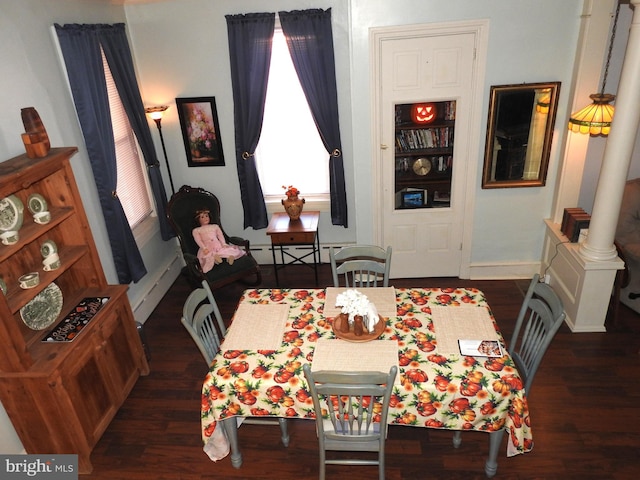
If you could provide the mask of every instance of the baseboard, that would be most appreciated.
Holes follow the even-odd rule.
[[[169,289],[173,284],[181,272],[183,265],[182,256],[177,252],[175,256],[169,258],[164,267],[157,270],[155,282],[149,282],[150,287],[139,300],[139,301],[132,306],[135,320],[143,324],[148,318]]]
[[[528,279],[532,278],[535,273],[540,273],[541,266],[540,262],[523,262],[521,263],[516,262],[512,263],[479,263],[471,264],[469,268],[469,280],[495,280]]]

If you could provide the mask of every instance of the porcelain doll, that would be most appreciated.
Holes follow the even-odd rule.
[[[231,266],[235,259],[239,258],[245,255],[245,251],[236,245],[227,244],[223,233],[220,227],[216,224],[211,224],[209,210],[203,209],[196,212],[195,218],[198,225],[192,232],[194,240],[199,247],[197,257],[204,273],[209,272],[215,265],[220,263],[225,259]]]

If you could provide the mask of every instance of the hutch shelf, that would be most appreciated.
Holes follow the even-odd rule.
[[[33,454],[78,454],[79,473],[91,473],[90,453],[141,375],[148,374],[149,368],[126,292],[127,285],[108,285],[100,261],[70,164],[70,157],[78,151],[76,147],[52,148],[46,157],[32,159],[22,155],[0,163],[0,199],[18,198],[24,207],[18,242],[11,245],[0,244],[0,275],[6,286],[6,293],[0,296],[0,398],[27,452]],[[42,341],[86,297],[109,297],[106,302],[72,341]],[[26,307],[33,306],[34,298],[54,283],[62,294],[62,307],[58,316],[49,313],[49,319],[56,319],[47,327],[37,331],[27,326],[22,315]],[[52,220],[45,225],[34,222],[28,203],[35,196],[44,199]],[[43,270],[43,244],[55,245],[61,261],[60,268],[49,271]],[[34,288],[21,289],[18,278],[29,272],[39,272],[40,282]]]

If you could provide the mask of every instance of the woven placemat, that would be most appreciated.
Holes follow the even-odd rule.
[[[239,305],[221,347],[225,350],[276,350],[281,346],[286,323],[288,318],[289,306],[285,304],[246,304]]]
[[[460,306],[432,306],[431,309],[435,335],[437,343],[437,352],[443,355],[448,355],[460,353],[458,342],[459,339],[498,340],[498,336],[488,310],[486,307]]]
[[[379,315],[387,318],[397,316],[395,287],[366,287],[354,289],[367,296],[370,302],[374,304]],[[348,288],[340,287],[327,287],[325,293],[325,298],[324,317],[335,317],[340,313],[341,307],[336,307],[336,301],[337,295],[345,292]]]
[[[316,343],[311,367],[312,371],[330,370],[337,371],[372,371],[388,373],[392,366],[398,366],[398,344],[396,340],[373,340],[369,342],[355,343],[339,339],[333,339],[319,338]],[[396,383],[399,383],[399,375],[396,375]]]

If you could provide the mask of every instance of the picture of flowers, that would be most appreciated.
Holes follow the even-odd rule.
[[[197,98],[176,98],[177,108],[189,166],[225,166],[215,101],[215,97],[199,97]]]

